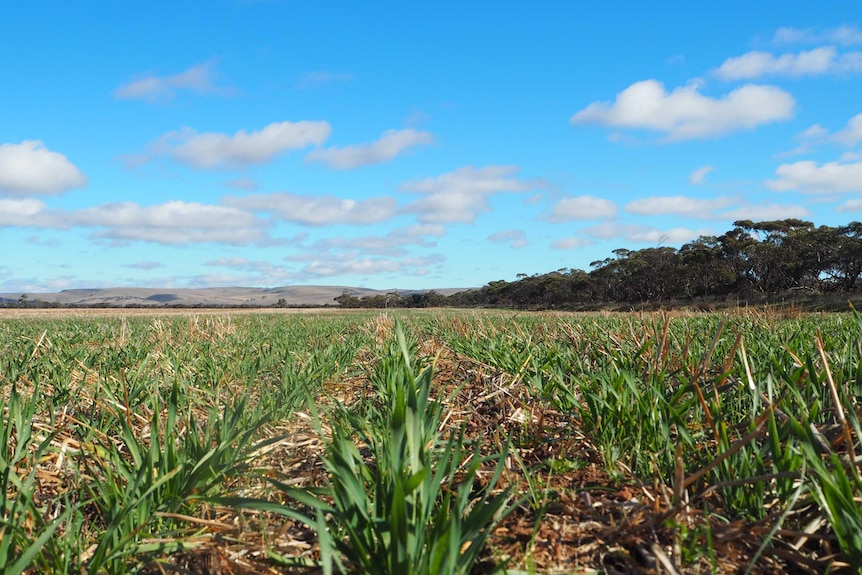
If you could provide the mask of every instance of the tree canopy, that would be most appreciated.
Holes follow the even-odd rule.
[[[516,281],[494,280],[480,289],[463,291],[447,297],[434,293],[383,296],[367,299],[339,297],[339,303],[351,307],[369,307],[488,306],[541,309],[567,308],[599,304],[657,302],[734,296],[744,298],[802,290],[812,292],[848,292],[857,289],[862,268],[862,223],[856,221],[840,227],[815,226],[812,222],[796,219],[761,221],[741,220],[734,222],[734,227],[720,236],[702,236],[679,247],[652,247],[636,250],[622,248],[614,250],[611,257],[592,262],[589,271],[567,268],[531,276],[519,273]]]

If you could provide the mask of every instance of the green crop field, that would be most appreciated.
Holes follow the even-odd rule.
[[[729,313],[531,314],[427,310],[390,312],[133,314],[119,310],[102,314],[24,313],[0,317],[0,569],[5,573],[489,573],[701,573],[860,572],[862,568],[862,479],[859,460],[862,383],[862,318],[854,313],[822,314],[747,310]]]

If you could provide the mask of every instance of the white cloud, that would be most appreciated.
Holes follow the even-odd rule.
[[[165,244],[210,243],[245,244],[264,240],[266,223],[256,218],[253,214],[235,208],[180,201],[171,201],[152,206],[143,206],[130,202],[101,205],[70,213],[64,218],[69,224],[78,226],[104,228],[104,230],[94,234],[95,237],[119,241],[143,241]]]
[[[442,237],[446,232],[445,226],[441,224],[418,224],[404,229],[402,233],[409,236],[425,236]]]
[[[83,280],[72,275],[62,275],[64,276],[51,277],[47,278],[43,277],[35,278],[31,277],[23,278],[13,278],[6,281],[0,282],[0,292],[9,293],[26,293],[30,294],[39,293],[48,293],[60,291],[66,289],[83,289],[92,288],[113,287],[108,282],[96,280],[89,278]]]
[[[448,223],[473,223],[479,214],[490,212],[491,208],[484,195],[475,195],[471,196],[461,192],[454,191],[436,193],[421,198],[406,206],[403,210],[418,213],[417,218],[420,222],[427,223],[443,222]]]
[[[381,197],[364,200],[341,199],[330,195],[318,196],[300,195],[287,192],[269,194],[254,194],[243,197],[227,197],[222,201],[227,205],[257,212],[271,213],[283,220],[313,226],[337,224],[368,224],[381,222],[390,219],[396,213],[396,199],[387,197]]]
[[[834,141],[847,146],[854,146],[862,141],[862,114],[858,114],[849,120],[846,126],[841,130],[835,133],[832,137]]]
[[[749,52],[740,56],[727,59],[714,73],[723,80],[744,80],[757,79],[767,76],[783,76],[796,77],[829,74],[862,72],[862,52],[849,52],[839,55],[835,47],[827,46],[813,49],[809,51],[802,51],[797,54],[784,54],[777,57],[768,52],[758,51]]]
[[[41,227],[39,220],[40,216],[44,213],[46,207],[44,203],[38,200],[32,199],[4,199],[0,198],[0,227],[12,227],[35,226]]]
[[[123,99],[140,99],[152,102],[172,99],[178,90],[186,90],[199,93],[222,94],[228,94],[233,93],[232,89],[219,87],[215,83],[216,75],[214,69],[215,65],[214,60],[206,63],[194,66],[180,73],[169,76],[162,76],[152,75],[141,77],[131,82],[121,85],[113,91],[114,98]]]
[[[554,223],[559,223],[577,220],[604,219],[614,217],[617,212],[617,207],[613,202],[609,200],[588,195],[564,198],[557,202],[548,216],[547,220]]]
[[[633,201],[626,205],[626,211],[633,214],[644,215],[675,215],[703,219],[737,220],[746,219],[761,221],[790,218],[803,218],[810,215],[809,211],[802,206],[767,203],[751,205],[740,205],[728,210],[737,200],[727,197],[721,197],[713,199],[704,199],[681,196],[665,196],[645,198]]]
[[[815,124],[794,136],[793,140],[801,143],[797,147],[785,152],[776,153],[776,158],[782,158],[811,153],[815,150],[818,145],[823,143],[828,140],[829,131],[818,124]]]
[[[379,139],[368,144],[342,147],[334,147],[314,150],[306,156],[306,161],[321,162],[334,169],[347,170],[390,161],[403,152],[415,146],[431,144],[434,140],[433,135],[429,132],[410,129],[402,130],[389,130],[383,133]]]
[[[514,230],[506,230],[494,233],[488,236],[486,240],[496,243],[509,243],[511,248],[516,249],[522,248],[529,245],[526,237],[526,233],[522,230],[512,229]]]
[[[398,228],[383,236],[370,235],[352,238],[333,237],[321,239],[303,247],[302,251],[283,257],[286,262],[305,262],[305,267],[299,272],[300,276],[311,277],[349,275],[371,275],[381,273],[403,272],[413,268],[423,268],[444,262],[446,258],[441,254],[433,254],[421,256],[411,255],[405,247],[411,246],[432,247],[437,244],[412,233],[409,228]]]
[[[693,198],[684,196],[660,196],[638,199],[629,203],[624,207],[627,212],[640,215],[675,215],[705,219],[711,218],[714,211],[728,206],[733,203],[733,199],[725,197],[710,199]]]
[[[682,227],[673,228],[669,230],[661,230],[653,227],[636,224],[623,224],[610,221],[581,230],[587,234],[600,239],[623,238],[626,242],[660,245],[671,243],[681,243],[695,239],[702,235],[710,235],[711,231],[707,229],[693,230]]]
[[[716,214],[716,218],[731,221],[744,220],[746,219],[754,221],[767,221],[792,218],[799,219],[805,218],[811,215],[808,209],[801,206],[785,204],[763,203],[762,204],[748,205],[725,211]]]
[[[301,149],[313,145],[319,145],[327,139],[332,131],[330,125],[324,121],[305,121],[295,122],[286,121],[278,123],[273,123],[256,132],[248,132],[242,129],[232,136],[222,133],[198,133],[189,128],[165,134],[152,148],[155,153],[170,155],[177,160],[195,168],[211,169],[218,168],[239,168],[269,162],[277,155],[286,151]]]
[[[571,117],[572,124],[586,124],[593,123],[620,128],[642,129],[666,133],[667,141],[675,141],[719,136],[736,131],[791,118],[794,112],[795,102],[791,95],[774,86],[756,85],[745,85],[720,98],[710,98],[699,93],[697,82],[678,88],[669,93],[665,91],[663,84],[655,80],[648,80],[635,83],[618,94],[614,102],[594,102]]]
[[[793,139],[802,143],[798,147],[788,152],[781,153],[777,157],[784,157],[813,152],[820,146],[826,144],[837,144],[848,147],[853,147],[862,141],[862,114],[858,114],[849,120],[844,128],[836,132],[832,133],[827,129],[818,124],[814,124],[805,130],[795,135]],[[842,156],[842,161],[852,161],[853,155]]]
[[[501,192],[518,192],[529,191],[535,187],[536,183],[518,179],[514,177],[520,169],[516,166],[505,166],[496,165],[480,168],[469,166],[463,167],[453,172],[446,173],[439,176],[416,181],[409,182],[401,186],[402,191],[430,194],[445,192],[456,190],[461,192],[475,194],[491,194]]]
[[[320,254],[332,251],[349,251],[364,255],[368,254],[395,257],[403,256],[407,254],[406,246],[415,245],[426,247],[436,247],[436,242],[425,240],[418,236],[411,236],[396,230],[385,236],[370,235],[347,239],[339,237],[334,237],[320,240],[311,245],[305,254],[288,258],[303,261],[318,258]]]
[[[841,212],[862,212],[862,199],[850,199],[836,208],[836,211]]]
[[[713,171],[715,167],[707,165],[697,169],[692,172],[689,176],[688,182],[692,185],[700,185],[704,184],[706,180],[706,176]]]
[[[83,187],[87,182],[86,176],[61,153],[53,152],[46,148],[42,142],[37,140],[26,140],[19,144],[0,144],[0,193],[11,195],[49,195],[58,194],[73,188]]]
[[[473,223],[478,215],[489,211],[488,197],[495,194],[510,192],[526,192],[544,186],[542,182],[517,179],[514,175],[519,171],[517,166],[488,166],[477,169],[471,165],[439,176],[405,183],[399,189],[403,192],[422,194],[420,198],[404,208],[405,212],[416,213],[420,223],[446,223],[450,222]]]
[[[790,164],[780,165],[776,170],[777,179],[765,181],[766,186],[775,191],[796,191],[804,193],[831,193],[862,192],[862,162],[848,163],[833,162],[820,165],[813,161],[801,161]]]
[[[592,244],[595,242],[589,239],[574,237],[561,238],[563,239],[553,241],[550,246],[552,249],[567,250],[587,246]]]
[[[794,140],[801,141],[816,140],[820,140],[824,138],[828,135],[829,131],[818,124],[814,124],[794,137]]]
[[[385,272],[396,272],[402,269],[402,264],[394,260],[387,259],[365,258],[352,259],[340,261],[334,260],[316,260],[308,264],[301,272],[316,276],[362,275],[370,275]]]
[[[846,46],[862,44],[862,32],[854,26],[845,25],[837,27],[819,30],[811,29],[800,29],[789,27],[778,28],[773,38],[773,43],[784,44],[827,43],[837,44]]]

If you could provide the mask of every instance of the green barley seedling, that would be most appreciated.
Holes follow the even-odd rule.
[[[398,348],[381,362],[374,388],[378,393],[376,405],[362,404],[358,414],[341,408],[332,421],[332,437],[325,457],[330,483],[323,491],[299,489],[275,482],[285,495],[308,507],[312,513],[303,513],[288,505],[233,499],[233,504],[274,511],[304,522],[317,530],[324,572],[337,571],[390,574],[467,574],[477,560],[495,523],[513,509],[508,491],[495,489],[505,466],[506,450],[492,455],[481,455],[480,445],[470,448],[462,431],[453,431],[445,438],[440,429],[444,405],[431,397],[433,365],[415,373],[411,352],[401,329],[397,327]],[[478,486],[478,475],[491,472],[486,484]],[[332,504],[319,496],[331,497]],[[368,450],[370,461],[362,453]]]
[[[89,574],[104,571],[122,573],[132,558],[146,553],[149,549],[139,542],[146,537],[169,535],[175,527],[171,522],[160,519],[159,514],[192,514],[203,498],[210,496],[228,479],[242,472],[250,454],[279,439],[279,436],[255,444],[254,439],[267,419],[248,422],[245,413],[246,401],[243,397],[219,408],[211,407],[206,413],[205,421],[200,422],[192,409],[186,415],[181,414],[182,402],[179,386],[175,384],[168,400],[166,412],[154,410],[149,423],[149,441],[142,438],[132,423],[126,408],[120,404],[116,419],[120,441],[97,441],[87,462],[92,479],[86,483],[90,494],[89,504],[95,507],[103,521],[104,526],[98,537],[98,544],[86,567]],[[155,549],[162,553],[168,553],[181,547],[164,545]]]
[[[26,399],[21,396],[13,384],[8,401],[0,397],[0,479],[0,565],[4,565],[3,572],[18,575],[33,564],[41,564],[44,560],[40,555],[61,523],[67,519],[68,511],[52,521],[44,520],[45,510],[38,505],[34,499],[37,466],[35,464],[48,448],[52,435],[38,442],[33,427],[37,400],[32,396]]]

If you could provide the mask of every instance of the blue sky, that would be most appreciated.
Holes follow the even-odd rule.
[[[825,226],[862,219],[862,17],[857,2],[720,2],[438,2],[434,3],[321,1],[69,2],[36,0],[0,3],[0,243],[0,292],[40,292],[83,287],[136,286],[168,287],[271,286],[304,284],[355,285],[382,289],[471,286],[564,268],[583,268],[621,247],[678,246],[701,235],[722,234],[738,219],[803,218]]]

